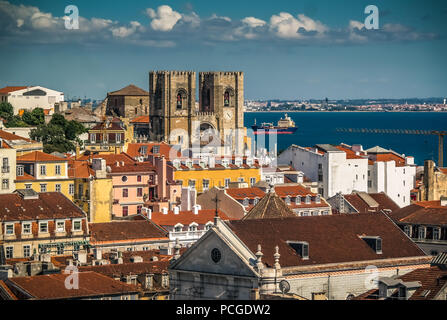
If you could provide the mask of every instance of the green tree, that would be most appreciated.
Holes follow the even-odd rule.
[[[44,110],[41,108],[36,108],[31,111],[32,112],[26,111],[24,112],[22,116],[22,120],[27,124],[31,126],[37,126],[43,124],[45,121],[45,117]]]
[[[14,113],[13,111],[13,107],[10,103],[6,102],[1,102],[0,105],[0,117],[4,118],[4,119],[8,120],[13,117]]]

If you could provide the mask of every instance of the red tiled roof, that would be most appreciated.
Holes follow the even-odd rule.
[[[119,154],[96,154],[92,155],[92,154],[88,155],[84,155],[80,156],[77,160],[87,160],[101,158],[105,160],[107,166],[111,166],[116,164],[116,162],[120,162],[120,166],[122,161],[126,164],[131,164],[135,163],[135,161],[132,157],[125,153],[121,153]]]
[[[18,176],[16,177],[16,181],[30,181],[35,180],[37,179],[33,176],[25,172],[24,171],[23,176]]]
[[[346,154],[346,158],[349,159],[366,159],[366,157],[361,157],[363,156],[358,155],[352,150],[343,146],[336,146],[336,148],[340,150],[345,152]]]
[[[316,196],[316,194],[311,192],[309,189],[303,186],[299,185],[294,185],[296,186],[275,186],[275,190],[276,194],[282,198],[286,198],[288,196],[293,197],[310,195],[308,196]]]
[[[397,167],[398,166],[405,166],[406,163],[404,158],[398,156],[392,153],[387,153],[385,154],[377,154],[376,157],[376,162],[384,162],[395,161]]]
[[[400,209],[400,207],[390,198],[384,193],[369,193],[368,195],[380,205],[376,208],[371,208],[362,198],[358,193],[353,193],[348,195],[343,195],[346,201],[347,201],[360,213],[367,213],[372,211],[376,212],[387,209],[393,211]]]
[[[11,282],[22,289],[34,298],[42,300],[53,299],[66,299],[84,297],[95,297],[99,296],[121,294],[138,293],[139,289],[135,286],[118,281],[111,278],[95,272],[82,272],[78,274],[79,278],[79,288],[75,290],[66,289],[65,282],[67,275],[62,273],[60,274],[55,274],[25,277],[10,278],[6,282]]]
[[[442,173],[447,175],[447,168],[438,168]]]
[[[129,85],[119,90],[107,93],[109,94],[107,95],[115,96],[113,95],[124,96],[148,96],[149,94],[150,93],[132,84]]]
[[[263,260],[271,268],[274,264],[275,246],[279,246],[280,264],[284,267],[338,263],[344,263],[398,258],[421,257],[427,255],[414,243],[393,223],[383,214],[372,214],[339,215],[293,218],[230,221],[229,226],[249,248],[252,252],[256,252],[258,244],[260,244],[264,255]],[[306,241],[309,245],[309,260],[304,260],[288,245],[287,241]],[[382,240],[382,254],[377,254],[360,236],[380,236]]]
[[[440,201],[427,201],[423,202],[416,202],[411,205],[392,212],[389,216],[397,223],[421,224],[436,225],[436,226],[443,225],[447,225],[447,206],[441,206]]]
[[[151,220],[157,224],[161,226],[174,226],[180,223],[183,225],[189,225],[194,222],[200,225],[204,225],[209,222],[213,222],[215,215],[215,210],[199,210],[199,212],[196,216],[192,211],[182,211],[176,216],[173,211],[169,211],[166,215],[160,212],[153,212],[152,215]],[[231,220],[234,218],[229,218],[226,214],[218,210],[219,217],[223,220]]]
[[[22,140],[28,142],[35,142],[30,139],[19,136],[2,130],[0,130],[0,138],[4,140]]]
[[[8,86],[0,89],[0,94],[5,94],[16,91],[21,90],[28,88],[27,86]]]
[[[112,278],[130,275],[155,274],[159,274],[166,273],[170,262],[168,261],[154,261],[150,262],[132,263],[114,264],[104,265],[79,267],[79,272],[84,272],[91,271],[99,273]]]
[[[250,199],[254,199],[258,198],[260,199],[264,197],[265,196],[265,192],[261,190],[262,189],[255,187],[251,187],[253,188],[230,188],[225,190],[226,194],[237,200],[243,200],[247,198]]]
[[[107,130],[116,131],[124,131],[124,129],[121,125],[119,121],[112,121],[108,123],[104,121],[105,122],[100,123],[96,125],[92,128],[89,131]]]
[[[121,164],[118,166],[115,164],[117,163],[111,164],[112,173],[134,173],[141,172],[148,173],[151,171],[156,171],[156,169],[153,165],[153,164],[145,162],[139,163],[141,162],[137,162],[133,163],[126,163],[123,167]]]
[[[120,241],[140,239],[167,239],[167,232],[152,222],[145,220],[140,220],[136,221],[127,221],[103,223],[90,223],[89,225],[91,233],[91,242],[97,242]]]
[[[33,151],[35,152],[28,153],[24,155],[20,156],[17,157],[17,163],[22,162],[58,162],[67,161],[67,159],[59,157],[42,152],[38,151]]]
[[[149,122],[149,116],[147,115],[145,116],[141,116],[136,118],[131,121],[131,123],[142,123],[149,124],[150,120]]]
[[[85,160],[79,160],[69,159],[68,162],[68,176],[71,178],[81,178],[86,179],[92,176],[95,176],[95,172],[96,171],[91,168],[89,163]]]
[[[57,192],[48,192],[44,193],[39,193],[39,199],[23,199],[18,193],[6,194],[0,194],[0,206],[2,209],[0,215],[0,221],[14,221],[55,219],[70,218],[84,218],[85,216],[83,211],[61,193]]]

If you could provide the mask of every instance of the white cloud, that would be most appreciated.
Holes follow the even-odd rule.
[[[305,37],[299,31],[303,29],[308,32],[312,32],[313,31],[321,34],[327,31],[328,29],[325,25],[318,21],[312,19],[308,17],[303,14],[298,14],[296,18],[288,12],[282,12],[278,15],[273,15],[270,20],[270,30],[274,32],[278,37],[287,39],[300,38]]]
[[[262,27],[262,26],[266,25],[266,22],[260,19],[258,19],[254,17],[247,17],[243,19],[242,22],[250,27],[254,28],[258,27]]]
[[[142,30],[142,27],[140,23],[136,21],[131,21],[129,27],[122,26],[114,28],[111,29],[113,36],[121,38],[124,38],[129,36],[133,34],[138,30]]]
[[[361,30],[365,27],[363,23],[359,22],[360,21],[351,20],[349,23],[349,29],[351,30],[358,29],[356,30]]]
[[[151,25],[152,29],[159,31],[171,31],[177,23],[182,17],[181,14],[173,10],[170,6],[166,5],[162,5],[157,8],[157,11],[149,7],[146,11],[149,17],[152,18]]]

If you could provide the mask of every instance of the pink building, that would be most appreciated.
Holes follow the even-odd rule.
[[[136,162],[131,164],[122,162],[117,162],[110,166],[111,170],[110,176],[111,175],[113,187],[113,204],[112,208],[114,217],[124,217],[141,213],[141,209],[146,201],[150,198],[155,196],[155,192],[158,181],[155,167],[150,163],[140,163]]]
[[[174,171],[172,167],[167,165],[167,160],[163,157],[156,157],[153,164],[148,162],[139,162],[127,163],[118,161],[110,165],[113,188],[113,206],[112,208],[114,217],[123,217],[140,214],[144,204],[152,209],[156,211],[176,205],[180,202],[181,192],[181,185],[177,184],[173,179]]]

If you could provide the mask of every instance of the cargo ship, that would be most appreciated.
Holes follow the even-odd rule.
[[[280,119],[278,122],[277,126],[274,126],[273,123],[262,123],[261,126],[256,125],[256,120],[255,118],[255,123],[252,127],[253,130],[255,135],[260,134],[291,134],[295,133],[298,129],[298,127],[296,127],[295,122],[286,114],[285,113],[285,117]]]

